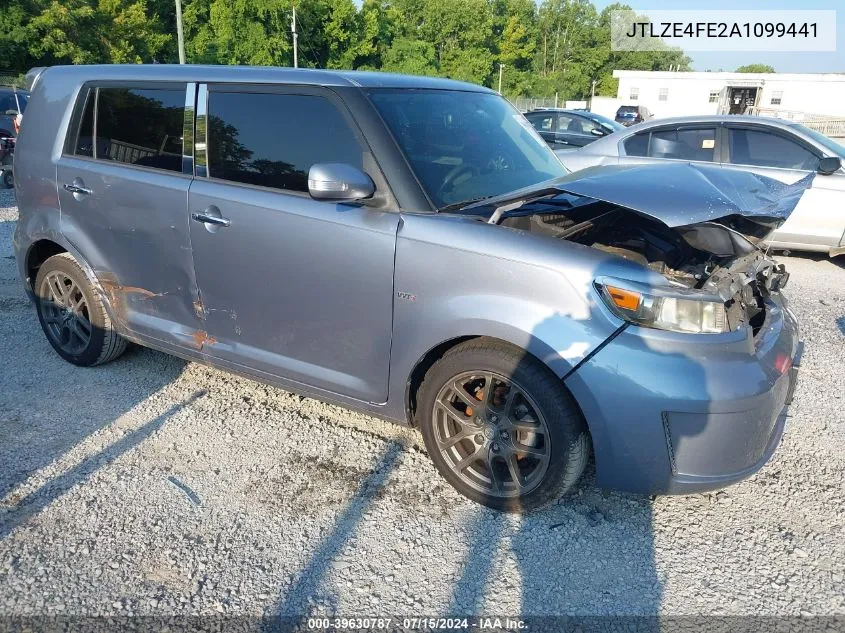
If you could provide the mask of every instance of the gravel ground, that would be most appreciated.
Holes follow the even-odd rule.
[[[441,480],[422,449],[418,433],[150,350],[135,349],[108,366],[84,370],[63,362],[49,347],[17,280],[9,242],[17,215],[11,191],[0,190],[0,529],[0,615],[67,614],[359,614],[363,615],[554,614],[845,614],[845,485],[845,435],[843,349],[845,342],[845,271],[842,263],[816,257],[784,257],[792,275],[788,291],[808,345],[786,435],[773,460],[756,477],[716,494],[652,499],[599,491],[588,473],[578,490],[559,504],[525,518],[497,515],[462,499]]]

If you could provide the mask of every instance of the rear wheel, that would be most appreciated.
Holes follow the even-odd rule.
[[[429,370],[420,389],[417,419],[428,451],[440,473],[464,496],[490,507],[511,512],[524,512],[544,505],[560,497],[575,484],[583,472],[589,454],[589,436],[577,405],[556,376],[535,358],[516,348],[490,340],[476,339],[453,348]]]
[[[2,183],[5,188],[14,188],[14,181],[13,172],[11,169],[3,170],[2,177]]]
[[[126,350],[126,342],[114,329],[103,302],[83,271],[70,254],[60,253],[49,258],[40,266],[35,283],[36,301],[39,320],[49,342],[59,355],[67,361],[80,366],[93,366],[113,360]]]

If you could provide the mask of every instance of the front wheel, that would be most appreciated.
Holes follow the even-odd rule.
[[[526,512],[558,499],[577,482],[585,468],[589,453],[589,437],[582,415],[573,399],[553,373],[535,358],[521,350],[492,340],[476,339],[457,346],[445,354],[427,373],[419,392],[417,419],[428,452],[441,475],[462,494],[472,500],[496,509],[512,512]]]

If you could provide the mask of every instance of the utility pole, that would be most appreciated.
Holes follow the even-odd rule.
[[[292,14],[291,27],[293,46],[293,56],[294,68],[298,68],[298,48],[297,44],[298,36],[296,30],[296,9],[295,2],[292,6]]]
[[[591,91],[591,104],[592,106],[592,101],[595,95],[595,89],[597,81],[596,79],[592,80]]]
[[[499,66],[499,70],[498,91],[501,96],[502,90],[502,84],[503,72],[504,64],[500,63]]]
[[[183,29],[182,15],[181,0],[175,0],[176,10],[177,32],[179,64],[185,64],[184,38]]]

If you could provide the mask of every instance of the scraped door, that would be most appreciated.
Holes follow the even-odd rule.
[[[79,97],[67,144],[57,166],[62,234],[76,247],[94,271],[113,308],[113,315],[122,331],[180,347],[191,347],[199,322],[192,305],[197,293],[189,239],[187,196],[191,179],[189,163],[183,167],[183,139],[186,114],[192,126],[193,89],[183,83],[154,82],[84,87]]]
[[[394,253],[399,215],[362,206],[315,201],[307,193],[307,170],[316,162],[343,162],[365,169],[366,151],[341,103],[325,90],[302,88],[227,86],[201,88],[198,109],[207,109],[207,156],[197,154],[198,174],[189,191],[190,233],[205,323],[203,350],[208,355],[290,381],[364,401],[380,403],[386,401],[391,338]],[[201,149],[205,113],[198,113],[198,142]]]

